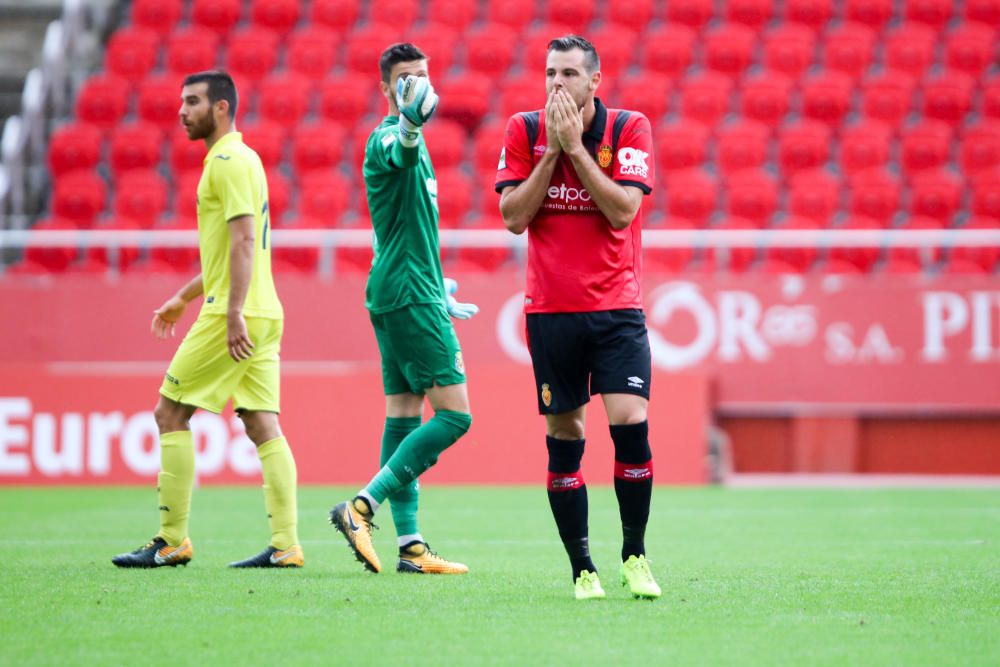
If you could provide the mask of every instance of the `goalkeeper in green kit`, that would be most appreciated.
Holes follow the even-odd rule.
[[[381,469],[355,497],[333,507],[329,521],[344,535],[358,560],[371,572],[382,570],[371,539],[372,518],[383,502],[389,500],[399,544],[397,571],[430,574],[459,574],[469,571],[464,564],[447,561],[430,550],[417,528],[418,477],[437,462],[438,456],[467,432],[472,423],[461,349],[450,318],[467,319],[479,311],[475,305],[458,303],[452,296],[458,285],[442,276],[438,234],[437,182],[421,131],[439,101],[429,81],[426,56],[412,44],[398,43],[387,48],[380,57],[381,90],[388,103],[388,114],[367,139],[363,170],[374,234],[374,258],[366,289],[366,303],[381,355],[386,414],[381,453]],[[425,395],[435,412],[431,419],[422,423],[422,411]]]

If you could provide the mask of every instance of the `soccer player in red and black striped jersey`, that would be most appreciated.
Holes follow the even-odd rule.
[[[513,234],[529,233],[525,313],[540,413],[546,415],[550,506],[571,563],[577,600],[605,597],[589,552],[587,494],[580,467],[584,446],[585,407],[593,393],[602,395],[615,448],[615,483],[623,529],[621,580],[634,596],[653,599],[661,595],[645,557],[644,536],[649,514],[653,471],[647,421],[651,360],[640,286],[642,196],[650,194],[654,180],[650,123],[642,113],[608,108],[595,95],[601,82],[600,61],[593,44],[573,34],[549,42],[545,77],[547,96],[545,109],[516,114],[508,121],[496,181],[504,223]]]

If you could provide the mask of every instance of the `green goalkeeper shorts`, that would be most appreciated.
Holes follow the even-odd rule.
[[[408,393],[423,394],[430,387],[466,383],[464,362],[459,342],[453,326],[443,304],[418,304],[383,313],[370,315],[381,357],[384,391],[385,395]]]

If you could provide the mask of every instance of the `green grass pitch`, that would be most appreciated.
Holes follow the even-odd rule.
[[[665,596],[654,602],[632,600],[617,584],[620,531],[612,488],[590,488],[592,551],[609,597],[605,601],[573,601],[568,566],[541,487],[427,487],[422,494],[421,529],[442,555],[469,563],[473,573],[458,578],[395,574],[395,537],[387,508],[375,539],[386,570],[377,576],[364,572],[326,520],[327,509],[354,489],[313,487],[300,489],[300,528],[307,564],[301,571],[230,571],[224,564],[257,552],[269,538],[259,488],[208,488],[195,491],[191,530],[196,556],[189,568],[119,572],[108,562],[112,555],[139,546],[156,531],[155,492],[151,489],[0,489],[0,664],[5,665],[475,665],[1000,665],[1000,490],[796,490],[656,489],[646,546]]]

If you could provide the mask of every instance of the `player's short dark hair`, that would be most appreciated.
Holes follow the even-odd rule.
[[[388,84],[393,66],[401,62],[410,62],[420,60],[427,60],[427,56],[417,47],[411,43],[396,43],[389,46],[380,56],[379,64],[382,80]]]
[[[583,51],[585,55],[584,65],[588,74],[592,74],[600,69],[600,60],[596,49],[593,44],[586,39],[580,36],[571,34],[551,40],[548,45],[548,52],[554,51],[567,52],[575,49],[579,49]]]
[[[207,95],[211,105],[223,99],[228,102],[229,106],[228,114],[231,120],[235,118],[238,104],[238,95],[234,81],[228,73],[220,70],[211,70],[195,73],[187,76],[183,82],[184,86],[200,83],[207,83]]]

